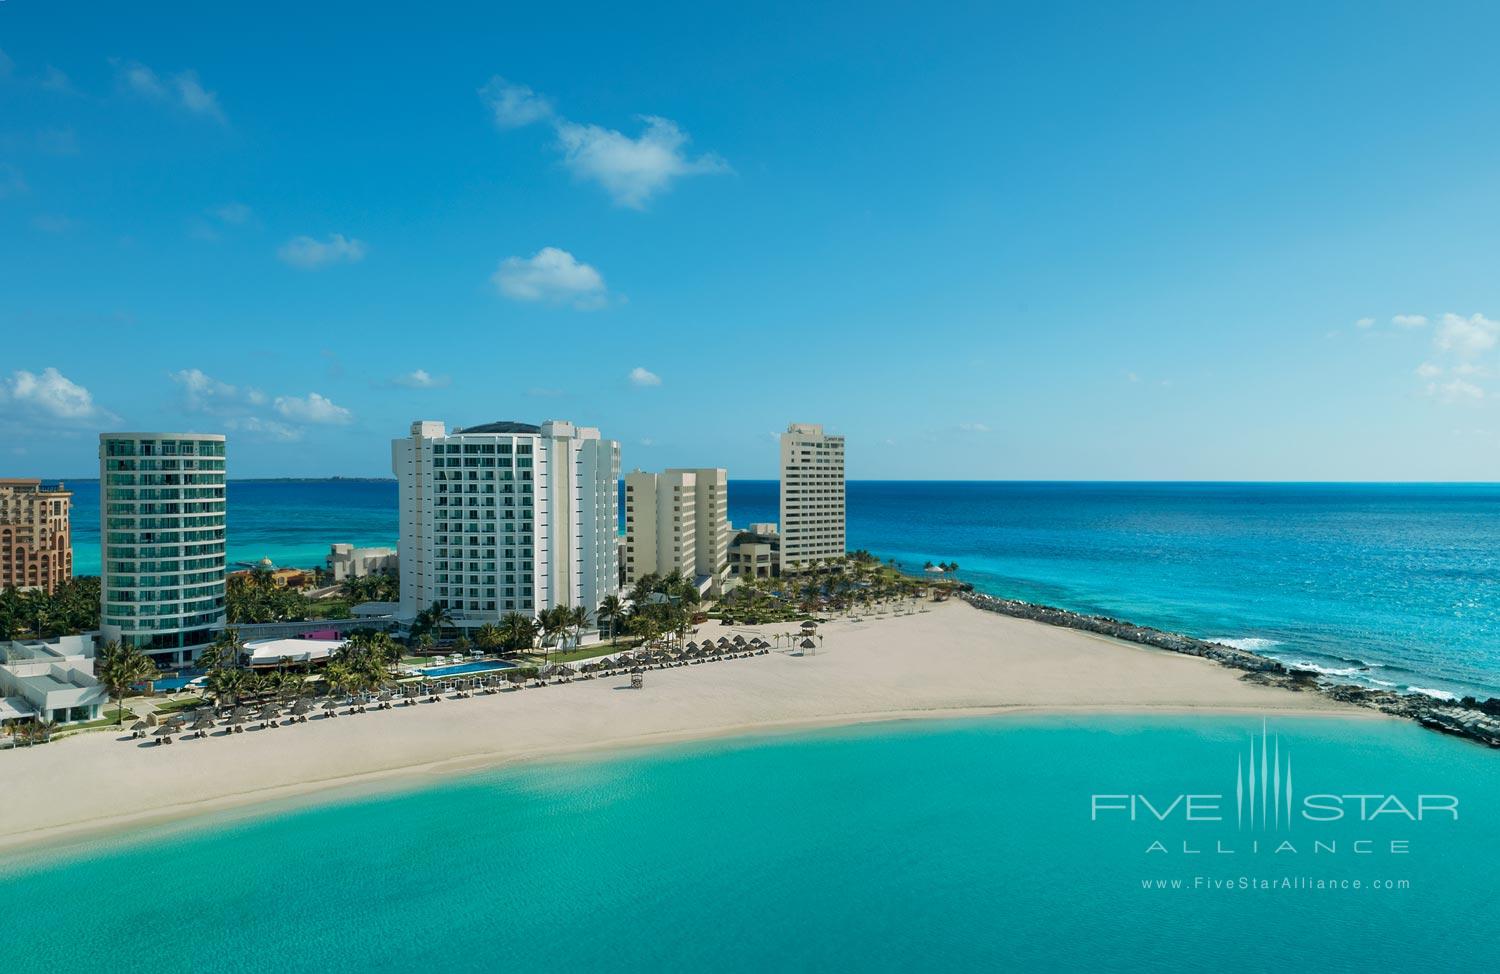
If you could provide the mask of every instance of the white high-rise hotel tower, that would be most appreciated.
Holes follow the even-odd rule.
[[[844,436],[824,435],[821,425],[793,423],[780,438],[781,458],[780,508],[781,529],[780,560],[783,573],[827,563],[845,556],[845,499]]]
[[[136,647],[168,666],[188,663],[224,624],[226,600],[226,557],[225,436],[216,434],[152,432],[100,434],[101,628],[105,639]]]
[[[471,630],[513,611],[531,617],[554,606],[583,606],[593,613],[605,597],[619,592],[617,543],[619,442],[602,439],[599,430],[556,420],[537,425],[501,422],[447,432],[443,422],[413,422],[409,437],[393,440],[392,463],[398,483],[400,522],[400,619],[408,620],[435,603],[448,609],[457,627]]]

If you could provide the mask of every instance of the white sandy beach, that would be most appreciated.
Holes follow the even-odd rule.
[[[955,600],[916,615],[827,623],[822,648],[813,656],[782,653],[647,672],[643,691],[628,690],[628,678],[599,679],[330,719],[316,717],[305,724],[152,747],[111,732],[85,734],[43,746],[0,753],[5,800],[0,806],[0,848],[74,838],[91,831],[147,824],[249,804],[294,798],[337,787],[404,783],[421,777],[590,748],[655,743],[757,730],[902,718],[1030,711],[1276,711],[1371,717],[1371,711],[1340,705],[1321,696],[1243,683],[1240,673],[1200,659],[986,613]],[[709,625],[700,635],[786,631]]]

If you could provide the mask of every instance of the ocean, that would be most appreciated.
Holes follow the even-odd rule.
[[[925,561],[957,561],[960,577],[986,593],[1110,616],[1250,648],[1348,682],[1401,690],[1500,697],[1500,485],[884,482],[848,484],[848,543],[919,571]],[[236,563],[268,557],[283,565],[319,565],[332,542],[394,546],[397,530],[396,485],[380,481],[239,481],[229,485],[229,558]],[[75,481],[74,567],[81,575],[98,572],[98,483]],[[732,481],[729,512],[735,525],[778,520],[775,481]]]
[[[0,940],[11,968],[142,969],[155,972],[556,971],[807,971],[1152,970],[1189,964],[1227,971],[1413,969],[1481,957],[1500,939],[1490,868],[1500,857],[1500,780],[1488,751],[1396,721],[1276,719],[1265,730],[1277,761],[1296,770],[1298,816],[1247,820],[1234,795],[1239,763],[1264,729],[1256,717],[997,717],[881,725],[677,745],[490,771],[393,794],[360,797],[251,818],[214,817],[0,862]],[[1165,812],[1128,817],[1131,794]],[[1338,821],[1311,821],[1301,811],[1337,807]],[[1197,795],[1192,822],[1174,795]]]

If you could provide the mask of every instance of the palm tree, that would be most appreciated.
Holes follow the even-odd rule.
[[[96,677],[101,685],[105,686],[110,696],[115,699],[117,707],[117,725],[123,725],[123,698],[131,688],[141,683],[156,679],[160,674],[154,662],[136,646],[122,646],[118,641],[111,641],[100,650],[96,666]]]
[[[535,641],[537,633],[537,623],[532,619],[518,612],[509,612],[501,617],[497,631],[504,647],[509,650],[530,649]]]
[[[505,638],[500,628],[491,623],[486,623],[474,632],[474,644],[481,649],[488,651],[496,649],[503,645]]]
[[[206,683],[206,689],[209,695],[213,696],[216,702],[221,705],[226,701],[238,703],[246,688],[246,672],[239,669],[218,668],[209,672]]]
[[[611,646],[615,644],[618,631],[618,624],[624,613],[624,607],[623,600],[617,595],[612,594],[606,597],[601,603],[596,613],[596,617],[601,620],[607,618],[610,623]]]
[[[576,651],[581,642],[581,630],[590,624],[590,613],[586,607],[579,605],[569,609],[567,615],[574,632],[573,647]]]

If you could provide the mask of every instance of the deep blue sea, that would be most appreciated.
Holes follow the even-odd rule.
[[[891,725],[704,743],[488,772],[414,790],[248,819],[213,819],[0,863],[0,938],[8,971],[136,969],[177,972],[574,971],[1096,971],[1184,969],[1355,972],[1477,966],[1500,939],[1500,912],[1493,908],[1493,865],[1500,860],[1500,781],[1491,752],[1401,722],[1292,719],[1273,722],[1277,757],[1293,762],[1300,795],[1391,795],[1410,813],[1422,794],[1454,797],[1458,813],[1408,818],[1383,799],[1338,798],[1339,821],[1282,820],[1247,828],[1234,799],[1237,763],[1262,725],[1254,718],[1096,718],[1008,718]],[[1143,795],[1166,819],[1122,813],[1118,796]],[[1200,795],[1191,823],[1173,797]]]
[[[1202,637],[1223,639],[1366,685],[1500,697],[1500,485],[1369,485],[911,482],[850,482],[847,502],[849,543],[918,570],[925,561],[958,561],[960,577],[993,594],[1110,615]],[[398,526],[394,481],[244,482],[229,486],[229,558],[244,563],[268,556],[281,565],[319,565],[331,542],[394,545]],[[74,528],[75,566],[80,574],[98,572],[97,483],[77,481]],[[775,481],[733,481],[730,490],[730,516],[736,525],[778,520]]]

